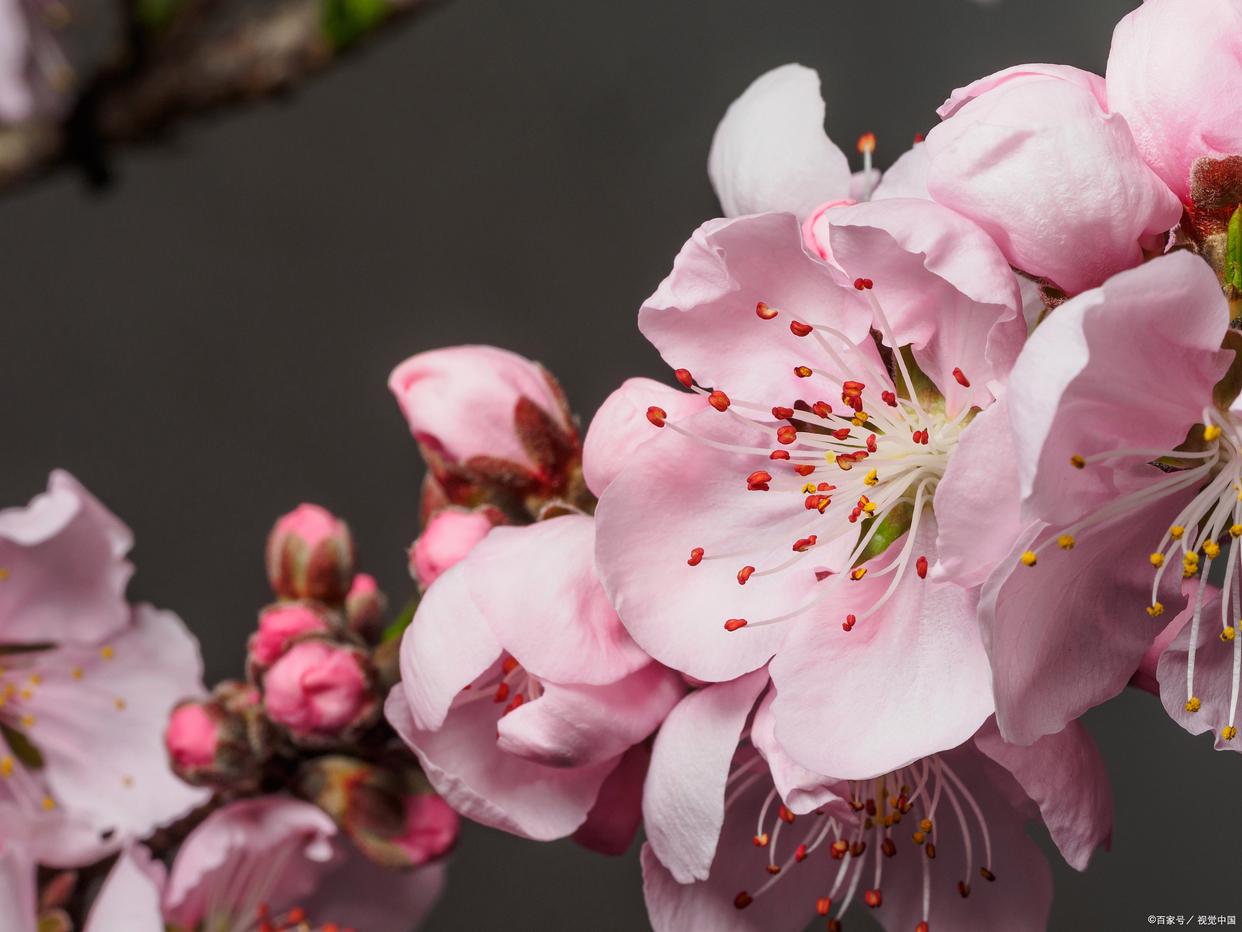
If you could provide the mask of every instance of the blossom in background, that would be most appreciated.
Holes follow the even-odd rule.
[[[828,928],[837,929],[852,903],[865,903],[884,927],[891,930],[972,929],[1038,930],[1046,927],[1052,892],[1049,868],[1023,826],[1040,817],[1068,862],[1081,871],[1097,846],[1108,843],[1112,822],[1111,794],[1098,750],[1078,723],[1027,748],[1004,744],[989,721],[963,744],[864,781],[844,781],[810,772],[792,761],[774,734],[772,688],[760,669],[733,681],[707,686],[686,697],[670,715],[656,741],[643,803],[648,842],[642,853],[646,901],[656,932],[801,931],[813,917],[829,917]]]
[[[74,79],[74,74],[57,34],[67,18],[66,7],[50,0],[0,0],[0,124],[21,122],[35,116],[57,116],[67,103],[67,92]]]
[[[929,201],[894,199],[832,208],[821,215],[822,260],[806,254],[796,217],[773,213],[707,223],[683,248],[670,275],[640,312],[639,327],[702,400],[699,413],[679,418],[655,404],[648,418],[663,431],[630,455],[599,503],[597,554],[602,580],[629,632],[656,659],[702,681],[726,681],[772,661],[778,735],[802,766],[847,777],[868,777],[961,742],[973,734],[992,711],[987,660],[974,623],[974,587],[986,577],[986,554],[956,533],[954,522],[974,482],[954,473],[953,452],[959,445],[1005,442],[1004,409],[993,402],[1026,333],[1017,281],[995,245],[971,222]],[[825,714],[843,695],[874,705],[868,720]],[[896,365],[892,377],[871,334],[874,327]]]
[[[176,616],[144,605],[129,607],[123,595],[132,568],[124,558],[131,544],[130,532],[67,473],[54,472],[47,491],[25,508],[0,511],[0,644],[7,648],[0,659],[0,800],[31,817],[46,816],[56,830],[41,830],[32,842],[34,856],[43,863],[63,866],[87,863],[179,817],[204,800],[206,794],[181,782],[169,770],[161,734],[176,700],[201,689],[202,668],[196,641]]]
[[[411,548],[409,564],[412,576],[424,587],[428,586],[447,570],[464,558],[475,545],[484,538],[494,525],[493,517],[485,511],[469,511],[453,508],[448,508],[434,514]]]
[[[216,932],[249,932],[256,929],[297,930],[355,929],[359,932],[408,932],[418,924],[435,901],[443,882],[443,868],[433,866],[399,874],[374,865],[337,834],[333,821],[315,805],[284,797],[267,796],[233,802],[212,814],[183,842],[168,874],[140,845],[127,848],[107,879],[87,920],[84,932],[155,932],[206,929]]]

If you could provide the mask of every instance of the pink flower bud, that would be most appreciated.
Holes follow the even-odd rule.
[[[263,667],[269,666],[279,658],[294,639],[310,632],[327,631],[328,623],[323,614],[308,604],[299,603],[273,605],[260,613],[258,629],[250,636],[248,651],[251,662]]]
[[[379,591],[377,583],[373,576],[361,572],[355,576],[345,602],[347,621],[350,629],[367,637],[377,634],[382,626],[387,608],[387,601],[383,593]]]
[[[273,589],[280,596],[292,599],[314,599],[330,603],[339,603],[347,592],[353,576],[354,550],[352,538],[347,525],[322,507],[310,504],[302,504],[276,522],[268,539],[266,558],[268,576]]]
[[[172,713],[165,734],[165,743],[175,770],[181,772],[207,768],[214,763],[220,739],[219,726],[216,716],[202,703],[191,701],[177,706]]]
[[[486,536],[493,526],[492,521],[482,513],[446,510],[438,513],[431,518],[423,533],[415,542],[410,551],[410,568],[412,576],[426,588],[439,576],[465,557],[474,546]]]
[[[459,816],[439,795],[426,793],[407,797],[405,806],[406,826],[404,833],[393,839],[393,843],[403,851],[411,865],[421,865],[442,857],[450,851],[456,842],[459,830]]]
[[[318,640],[310,640],[295,644],[277,660],[267,673],[263,682],[265,707],[270,720],[288,729],[294,736],[313,739],[335,737],[347,730],[363,726],[375,718],[378,705],[368,664],[364,655],[355,649]]]

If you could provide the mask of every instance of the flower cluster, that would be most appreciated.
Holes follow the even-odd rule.
[[[1132,684],[1157,692],[1176,721],[1235,750],[1242,660],[1242,378],[1233,323],[1242,313],[1242,7],[1237,0],[1149,0],[1117,25],[1106,77],[1047,63],[1011,67],[951,93],[937,125],[883,175],[870,165],[875,137],[860,139],[861,173],[826,135],[818,76],[795,64],[762,75],[725,113],[707,163],[724,215],[696,229],[638,315],[638,326],[672,370],[672,385],[631,378],[602,405],[580,445],[561,392],[539,366],[489,346],[424,352],[399,366],[390,383],[428,464],[424,531],[410,557],[425,595],[401,643],[401,676],[385,712],[443,798],[464,816],[533,839],[573,838],[600,851],[624,851],[642,822],[645,901],[656,930],[799,930],[818,916],[833,931],[856,903],[890,929],[1044,929],[1050,912],[1051,872],[1025,825],[1039,820],[1066,861],[1080,871],[1112,835],[1112,791],[1080,716]]]

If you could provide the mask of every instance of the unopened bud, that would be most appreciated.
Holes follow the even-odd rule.
[[[210,699],[185,700],[174,708],[164,735],[172,769],[180,778],[192,784],[219,788],[244,789],[255,785],[264,753],[258,750],[244,708],[234,707],[236,698],[249,688],[239,683],[222,683]]]
[[[263,679],[264,707],[271,721],[285,728],[295,741],[315,745],[343,740],[373,723],[378,715],[380,704],[375,687],[375,675],[367,656],[360,649],[312,638],[294,644],[269,669]]]
[[[275,662],[296,639],[307,634],[329,630],[329,619],[325,612],[313,603],[284,603],[265,608],[260,614],[257,630],[251,635],[248,644],[248,658],[251,664],[259,668],[266,668]]]
[[[434,515],[410,550],[410,574],[424,587],[430,586],[434,580],[465,557],[475,545],[485,537],[492,528],[493,522],[484,513],[455,510],[444,510]]]
[[[354,549],[351,535],[345,523],[320,506],[303,504],[276,521],[268,540],[266,558],[269,581],[277,595],[291,599],[313,599],[334,604],[341,602],[347,593],[354,574]]]
[[[387,608],[387,600],[380,590],[374,577],[368,574],[360,573],[355,576],[345,602],[346,617],[348,628],[373,642],[383,627]]]

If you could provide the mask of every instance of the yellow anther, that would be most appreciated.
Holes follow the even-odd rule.
[[[1185,710],[1189,713],[1194,713],[1200,710],[1201,705],[1199,697],[1190,697],[1185,704]]]
[[[33,673],[29,678],[30,685],[39,686],[42,682],[42,676],[38,673]]]
[[[1235,726],[1231,725],[1226,725],[1221,732],[1221,738],[1227,741],[1232,740],[1237,734],[1237,730]]]
[[[1229,531],[1230,535],[1235,538],[1242,537],[1242,524],[1234,524],[1230,526]]]
[[[924,819],[920,820],[919,827],[922,832],[931,832],[933,829],[933,822],[929,819]]]
[[[122,712],[126,707],[126,700],[122,697],[117,697],[114,701],[114,705],[117,710]]]
[[[1164,554],[1157,552],[1153,552],[1149,558],[1151,565],[1158,568],[1163,566],[1165,559]]]
[[[56,807],[55,800],[50,796],[44,796],[41,802],[41,806],[44,811],[53,811]]]
[[[1204,428],[1204,439],[1209,442],[1215,441],[1221,436],[1222,430],[1218,425],[1210,424]]]
[[[1063,534],[1058,537],[1058,544],[1062,550],[1072,550],[1075,544],[1075,540],[1073,536],[1069,534]]]
[[[7,581],[10,577],[10,571],[6,568],[0,566],[0,582]]]
[[[851,420],[855,426],[861,427],[867,423],[868,415],[865,411],[859,411]]]
[[[84,675],[84,671],[79,667],[74,667],[71,672],[73,679],[77,680],[81,680]]]
[[[20,691],[20,698],[24,701],[29,701],[33,696],[33,692],[28,688],[22,688]]]
[[[914,843],[921,845],[925,842],[926,836],[924,832],[920,831],[916,831],[912,836]]]
[[[122,783],[124,787],[128,789],[133,787],[134,783],[134,778],[130,775],[127,774],[122,776]]]
[[[7,778],[11,776],[14,770],[14,759],[8,755],[0,757],[0,777]]]
[[[876,469],[871,469],[866,475],[863,481],[866,486],[875,486],[878,482],[878,473]]]
[[[867,571],[867,567],[858,567],[850,572],[850,578],[855,581],[861,580],[865,575]]]
[[[1037,556],[1033,551],[1027,550],[1020,557],[1022,564],[1028,567],[1036,566],[1037,560]]]
[[[101,657],[106,660],[111,660],[114,656],[114,651],[113,647],[109,645],[105,645],[100,651]]]
[[[34,726],[35,722],[34,716],[28,713],[22,716],[20,720],[22,726],[28,729]]]
[[[816,483],[812,482],[807,482],[801,489],[802,494],[810,494],[816,492]]]
[[[1162,615],[1164,611],[1164,607],[1162,603],[1157,601],[1146,608],[1147,613],[1152,617],[1158,617]]]
[[[1185,532],[1185,528],[1179,525],[1175,525],[1170,528],[1169,535],[1175,540],[1180,540],[1183,536]]]
[[[823,455],[826,461],[829,465],[836,463],[836,454],[832,452],[827,452]]]
[[[1210,559],[1215,559],[1219,556],[1220,548],[1218,544],[1214,541],[1208,541],[1204,543],[1203,548],[1204,554]]]
[[[1071,455],[1070,462],[1076,469],[1083,469],[1086,464],[1085,458],[1078,454]]]
[[[1225,643],[1233,641],[1236,636],[1236,629],[1232,626],[1226,626],[1221,631],[1218,638]]]
[[[1185,554],[1183,558],[1183,574],[1184,578],[1189,578],[1195,575],[1199,570],[1199,558],[1196,552],[1192,551]]]
[[[862,511],[868,514],[873,514],[876,510],[877,505],[873,502],[869,501],[862,505]]]

